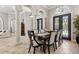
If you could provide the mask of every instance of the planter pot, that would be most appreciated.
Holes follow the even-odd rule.
[[[79,36],[76,37],[76,41],[79,45]]]

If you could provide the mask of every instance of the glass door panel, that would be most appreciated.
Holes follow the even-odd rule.
[[[59,17],[55,18],[55,30],[58,30],[59,28]]]
[[[69,38],[68,37],[68,16],[63,16],[62,22],[63,21],[62,23],[64,24],[62,24],[63,28],[63,37]]]

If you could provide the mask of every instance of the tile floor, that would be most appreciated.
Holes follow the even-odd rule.
[[[5,38],[0,38],[0,54],[28,54],[29,42],[28,38],[27,37],[23,37],[22,35],[21,40],[19,44],[18,45],[14,36],[11,37]],[[61,46],[59,47],[58,48],[54,53],[52,46],[51,49],[51,54],[78,54],[79,52],[79,45],[74,42],[70,41],[64,40]],[[42,53],[44,52],[40,51],[39,47],[36,51],[36,54],[44,54]],[[29,54],[32,54],[33,53],[33,49],[32,48]]]

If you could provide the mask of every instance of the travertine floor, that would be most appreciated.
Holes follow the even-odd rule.
[[[0,41],[0,54],[27,54],[28,52],[29,45],[29,41],[27,37],[21,37],[21,40],[19,44],[18,45],[15,39],[15,37],[11,36],[13,37],[5,38],[1,38]],[[59,47],[58,48],[54,53],[52,46],[51,49],[51,54],[60,54],[58,53],[63,54],[73,54],[71,53],[75,54],[73,53],[79,53],[79,45],[74,42],[70,41],[64,40],[63,44]],[[36,54],[44,54],[42,53],[44,52],[40,51],[39,47],[36,51]],[[32,54],[33,53],[33,49],[32,48],[29,54]]]
[[[10,37],[8,38],[1,38],[0,41],[0,53],[10,54],[23,53],[27,53],[28,48],[29,44],[28,40],[29,41],[26,37],[21,37],[21,40],[19,44],[17,44],[15,37]]]

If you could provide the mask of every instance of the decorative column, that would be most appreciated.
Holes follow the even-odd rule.
[[[15,16],[16,17],[15,24],[15,30],[16,40],[18,44],[20,42],[21,30],[21,21],[20,23],[21,19],[22,6],[18,5],[15,6],[16,11]]]
[[[27,36],[27,30],[31,29],[30,28],[29,25],[30,27],[30,21],[28,20],[30,20],[29,16],[27,12],[24,13],[25,25],[25,36]]]
[[[28,23],[27,19],[28,20],[27,18],[29,18],[25,15],[28,13],[24,12],[23,15],[25,27],[25,36],[27,36],[27,31],[28,27],[27,23],[28,25],[27,21]]]
[[[29,16],[29,30],[33,30],[33,16]]]
[[[8,34],[10,37],[11,33],[11,19],[9,18],[10,14],[8,17]]]

